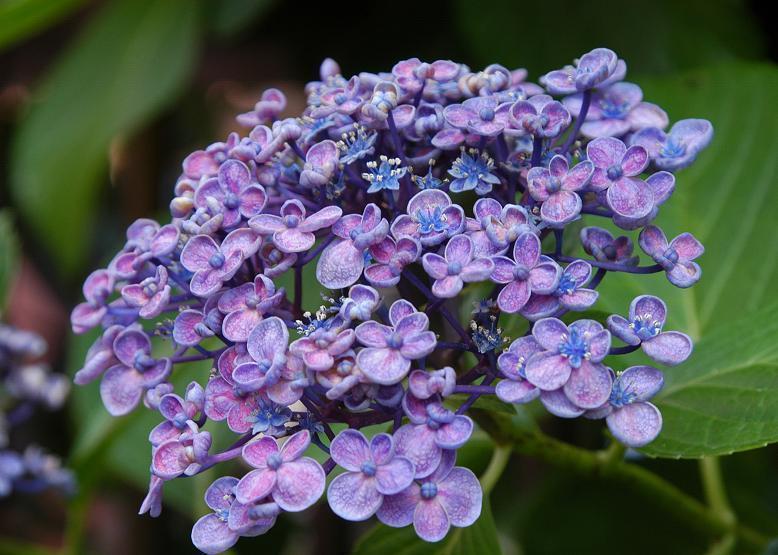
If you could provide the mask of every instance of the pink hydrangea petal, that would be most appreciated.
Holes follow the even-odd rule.
[[[346,429],[339,433],[332,441],[330,448],[330,454],[337,464],[349,471],[355,472],[360,471],[362,463],[372,460],[370,447],[364,435],[357,430],[351,429]]]
[[[686,232],[678,236],[671,241],[670,245],[678,254],[680,259],[685,260],[693,260],[704,254],[704,246],[690,233]]]
[[[248,187],[242,192],[240,197],[241,201],[240,208],[240,213],[246,218],[250,218],[260,213],[265,207],[267,200],[267,195],[263,187],[257,185],[253,185]]]
[[[220,518],[214,513],[210,513],[200,518],[195,524],[192,530],[191,536],[192,542],[197,549],[208,555],[215,555],[226,551],[238,542],[239,535],[235,532],[230,530],[226,522]]]
[[[452,298],[459,294],[463,287],[464,283],[459,276],[447,276],[442,279],[436,280],[431,288],[434,295],[439,298]]]
[[[498,293],[497,303],[501,311],[512,314],[521,310],[529,299],[530,295],[530,287],[528,282],[516,280],[509,283]]]
[[[627,149],[623,142],[618,139],[611,137],[604,137],[600,138],[596,138],[587,145],[587,158],[592,161],[595,167],[605,169],[620,163]]]
[[[490,278],[497,283],[510,283],[513,279],[513,270],[515,266],[514,261],[504,256],[496,256],[491,259],[494,265]]]
[[[610,372],[604,366],[584,360],[579,368],[573,370],[568,381],[564,384],[564,391],[568,398],[577,406],[584,409],[593,409],[599,407],[608,400],[611,391],[612,379]]]
[[[393,272],[389,266],[384,264],[373,264],[364,269],[364,275],[368,282],[372,285],[379,288],[385,288],[392,287],[400,281],[400,274],[397,272]]]
[[[184,472],[191,462],[188,457],[186,447],[177,439],[173,439],[159,445],[154,452],[152,460],[152,470],[154,474],[164,479],[171,479],[180,475]]]
[[[368,347],[376,347],[380,348],[386,346],[388,340],[392,333],[392,329],[387,326],[372,321],[368,321],[358,325],[355,331],[356,337],[359,342]]]
[[[235,402],[232,386],[222,378],[217,377],[209,380],[205,392],[205,401],[204,412],[211,420],[220,421],[226,419],[229,412]]]
[[[273,234],[273,244],[281,251],[287,253],[294,253],[303,252],[309,250],[315,244],[315,237],[314,233],[302,231],[298,228],[280,230]]]
[[[260,234],[268,235],[284,230],[285,226],[282,219],[278,216],[269,214],[260,214],[250,219],[249,226]]]
[[[349,521],[363,521],[372,516],[382,504],[383,497],[376,489],[374,478],[369,478],[360,472],[347,472],[338,476],[331,482],[327,492],[328,503],[335,514]]]
[[[345,288],[355,283],[362,274],[364,266],[364,257],[362,251],[355,248],[352,241],[345,239],[341,239],[327,246],[323,252],[317,264],[316,275],[319,282],[326,287],[332,289]]]
[[[630,447],[636,448],[644,446],[654,440],[662,429],[662,417],[660,412],[653,404],[646,402],[636,402],[615,410],[606,418],[606,422],[611,432],[617,440]]]
[[[561,389],[550,391],[543,391],[540,396],[541,402],[550,413],[561,418],[575,418],[582,415],[585,411],[572,403]]]
[[[278,479],[276,470],[264,469],[256,469],[251,471],[241,478],[235,489],[236,499],[241,503],[247,504],[262,499],[271,493],[275,487]]]
[[[546,350],[556,352],[563,339],[568,333],[568,328],[562,321],[556,318],[546,318],[535,323],[532,330],[532,335],[542,348]]]
[[[199,150],[192,153],[185,158],[182,164],[184,172],[186,175],[194,179],[198,179],[203,176],[210,175],[214,175],[218,172],[219,165],[214,159],[211,154],[203,150]]]
[[[405,338],[402,346],[400,352],[403,357],[411,360],[420,358],[429,355],[434,349],[437,342],[435,333],[430,331],[414,334]]]
[[[413,481],[415,474],[415,465],[408,459],[402,456],[398,456],[382,465],[378,466],[375,477],[376,481],[376,488],[382,495],[392,495],[400,492],[408,487]]]
[[[476,119],[476,114],[470,109],[460,104],[453,104],[446,107],[443,112],[444,117],[450,125],[459,129],[465,129],[471,121]]]
[[[220,251],[212,238],[206,235],[199,235],[190,239],[182,251],[180,259],[183,266],[188,270],[193,272],[205,269],[210,269],[209,261],[213,255]]]
[[[395,331],[403,336],[407,336],[411,334],[426,331],[429,325],[429,318],[424,312],[415,312],[403,317],[398,321],[395,321]]]
[[[518,263],[522,264],[528,268],[532,268],[537,264],[541,249],[539,238],[533,233],[523,233],[516,241],[513,251],[514,260]]]
[[[542,262],[530,270],[529,283],[533,292],[544,294],[552,293],[557,287],[562,273],[559,266],[552,262]]]
[[[384,433],[378,433],[370,441],[370,451],[374,462],[378,465],[383,465],[388,463],[394,456],[394,441],[391,435]]]
[[[566,309],[576,311],[583,311],[594,305],[599,295],[599,291],[584,288],[580,288],[570,293],[563,294],[560,298],[560,302]]]
[[[408,424],[399,428],[394,434],[396,455],[405,457],[413,463],[415,468],[415,478],[419,479],[427,477],[434,472],[440,463],[442,453],[435,440],[437,435],[424,424],[418,425]]]
[[[559,301],[555,296],[538,294],[533,293],[521,311],[522,316],[531,321],[535,321],[539,319],[553,315],[558,310],[560,305]]]
[[[257,324],[262,320],[262,316],[260,312],[256,310],[240,310],[229,313],[225,317],[222,324],[222,330],[225,337],[231,341],[242,342],[247,341],[250,333]]]
[[[649,156],[647,151],[642,146],[634,145],[628,148],[621,162],[621,166],[625,176],[636,176],[643,172],[649,163]]]
[[[255,441],[250,442],[243,447],[241,454],[243,460],[255,468],[261,469],[266,468],[266,460],[270,455],[280,452],[276,441],[273,437],[265,436]]]
[[[311,441],[311,436],[309,430],[301,430],[293,435],[285,442],[280,451],[282,458],[286,463],[300,458],[310,445]]]
[[[448,276],[448,265],[446,259],[441,256],[434,253],[427,253],[422,258],[422,262],[424,269],[431,278],[438,280],[442,280]]]
[[[251,514],[254,504],[244,504],[236,501],[229,507],[228,522],[229,528],[242,536],[254,536],[262,534],[266,532],[274,525],[276,518],[274,517],[261,518],[257,519],[253,518]]]
[[[263,320],[251,331],[247,344],[248,352],[254,360],[259,361],[266,359],[272,361],[275,355],[286,351],[289,338],[289,331],[281,318],[274,316]]]
[[[395,326],[405,317],[417,312],[414,306],[408,301],[404,299],[399,299],[391,305],[389,312],[389,318],[392,325]]]
[[[100,384],[100,394],[106,410],[113,416],[121,416],[129,413],[137,406],[143,393],[142,375],[134,369],[119,365],[111,368],[106,372]]]
[[[359,352],[357,356],[357,363],[367,377],[373,382],[384,385],[389,385],[397,383],[403,379],[408,372],[410,365],[410,361],[403,357],[400,352],[392,349],[380,348],[366,348]]]
[[[526,403],[538,397],[541,391],[527,381],[523,380],[519,381],[515,381],[510,379],[506,379],[501,381],[497,384],[495,393],[500,400],[509,403]]]
[[[272,493],[273,500],[285,511],[292,512],[302,511],[315,503],[324,492],[326,477],[322,468],[314,459],[303,457],[298,460],[282,464],[276,473],[277,477],[276,485]]]
[[[454,467],[438,485],[438,498],[453,526],[462,527],[471,526],[481,514],[483,493],[480,483],[471,470],[463,467]]]
[[[450,522],[445,510],[437,499],[434,498],[429,500],[421,500],[415,509],[413,521],[415,531],[420,538],[428,542],[436,542],[442,540],[447,534],[450,528]]]
[[[580,213],[582,206],[582,200],[576,193],[569,191],[562,190],[550,196],[542,205],[540,213],[543,220],[554,226],[560,226],[569,222],[577,218]]]
[[[549,352],[535,355],[527,362],[525,373],[529,382],[541,389],[548,391],[555,390],[563,386],[567,382],[570,377],[571,369],[568,359],[558,354]]]
[[[393,527],[402,527],[407,526],[412,523],[416,507],[420,500],[420,489],[418,485],[414,483],[398,494],[386,496],[381,506],[376,513],[377,519],[386,525]]]
[[[469,417],[457,415],[451,423],[441,426],[437,431],[435,437],[436,444],[443,449],[456,449],[464,445],[471,435],[474,427],[473,422]]]
[[[648,215],[653,207],[653,195],[649,187],[642,180],[635,178],[626,178],[617,179],[608,189],[606,194],[608,205],[615,213],[623,217],[637,219]]]
[[[487,258],[476,258],[466,265],[464,266],[460,275],[461,279],[467,282],[483,281],[489,278],[494,266],[493,262]]]
[[[190,289],[193,294],[202,297],[206,297],[218,291],[223,284],[224,276],[221,272],[210,270],[203,270],[195,273],[190,282]]]
[[[464,265],[472,260],[473,248],[471,239],[466,235],[458,235],[451,238],[445,248],[445,257],[447,262],[457,262]]]
[[[231,406],[227,415],[227,422],[229,429],[236,433],[242,434],[247,432],[252,428],[254,421],[254,412],[256,407],[255,400],[252,404],[241,399],[237,399]]]
[[[299,225],[298,230],[305,232],[311,232],[331,226],[342,216],[342,209],[337,206],[328,206],[309,216]]]
[[[642,342],[642,350],[652,359],[662,364],[670,366],[674,366],[683,362],[690,356],[693,348],[693,343],[690,337],[683,333],[675,331],[671,331],[661,333],[654,337]]]

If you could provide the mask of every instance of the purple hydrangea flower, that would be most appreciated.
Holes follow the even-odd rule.
[[[463,230],[465,223],[464,211],[460,206],[452,203],[450,197],[445,192],[438,190],[424,190],[412,197],[408,203],[407,214],[402,214],[395,219],[391,225],[392,235],[397,239],[406,236],[419,240],[422,245],[427,247],[437,245]]]
[[[286,355],[289,338],[288,328],[280,318],[274,316],[264,319],[254,327],[249,335],[246,345],[247,350],[252,360],[244,362],[235,367],[232,376],[234,382],[243,388],[251,390],[256,390],[276,383],[286,362]]]
[[[623,264],[626,266],[636,266],[639,261],[639,257],[633,255],[633,244],[630,238],[625,236],[614,237],[608,230],[593,226],[581,228],[580,237],[582,245],[586,253],[594,257],[597,261]]]
[[[244,476],[235,487],[236,498],[240,503],[247,504],[269,496],[285,511],[292,512],[302,511],[315,503],[323,494],[325,486],[325,474],[318,462],[311,458],[302,456],[310,444],[310,433],[305,429],[290,436],[279,449],[278,440],[266,436],[247,444],[242,451],[242,458],[255,469]]]
[[[322,327],[317,329],[308,336],[295,340],[290,346],[290,352],[302,358],[306,366],[314,372],[329,370],[335,363],[335,357],[344,353],[350,349],[356,338],[354,330],[350,329],[339,330]]]
[[[561,227],[579,217],[582,206],[582,200],[577,192],[583,189],[589,182],[595,169],[591,161],[582,161],[570,170],[567,158],[557,155],[551,159],[548,167],[535,167],[530,169],[527,175],[529,193],[537,201],[541,203],[540,214],[542,219],[552,227]]]
[[[533,336],[525,336],[513,341],[508,349],[498,357],[497,365],[502,375],[506,378],[497,384],[495,393],[499,399],[509,403],[525,403],[531,401],[540,395],[540,390],[527,380],[525,370],[527,361],[535,354],[543,351],[543,347],[537,342]]]
[[[114,289],[114,278],[108,270],[96,270],[89,275],[83,284],[83,292],[86,302],[76,305],[71,314],[71,325],[75,333],[83,333],[100,324],[107,311],[107,302]]]
[[[496,96],[487,96],[467,99],[461,104],[452,104],[446,107],[443,112],[444,117],[448,124],[454,127],[480,136],[491,137],[498,135],[509,125],[509,110],[511,106],[509,103],[500,103]]]
[[[170,298],[171,288],[168,282],[168,272],[164,266],[158,266],[154,276],[145,279],[137,284],[132,284],[124,286],[121,291],[121,296],[129,306],[138,307],[140,317],[146,319],[154,318],[158,316],[162,313]]]
[[[690,233],[683,233],[668,243],[664,232],[654,225],[645,227],[639,236],[639,243],[641,247],[651,258],[665,269],[668,280],[677,287],[686,288],[697,282],[701,276],[701,268],[694,260],[704,253],[704,246]]]
[[[169,439],[154,448],[152,459],[152,472],[164,480],[169,480],[181,475],[186,475],[190,476],[198,473],[202,465],[206,462],[211,445],[211,434],[206,431],[201,432],[198,427],[192,420],[186,422],[186,427],[180,435],[173,439]]]
[[[280,216],[269,214],[261,214],[248,221],[251,228],[263,235],[272,235],[272,242],[278,250],[287,253],[297,253],[309,250],[315,243],[315,231],[329,227],[341,217],[342,209],[336,206],[328,206],[311,215],[306,217],[306,209],[300,200],[293,199],[285,201],[281,208]]]
[[[456,385],[456,374],[453,368],[447,366],[436,371],[415,370],[410,373],[408,384],[408,389],[414,397],[421,400],[426,400],[438,394],[442,397],[446,397],[452,394]]]
[[[337,144],[331,140],[325,140],[312,146],[306,154],[306,162],[300,175],[299,182],[301,186],[310,188],[321,187],[325,185],[332,180],[338,167],[340,153]]]
[[[479,155],[477,150],[466,151],[462,149],[459,156],[454,162],[448,173],[454,178],[449,185],[449,191],[459,193],[472,190],[480,196],[489,193],[495,184],[500,184],[500,178],[492,173],[494,169],[494,161],[485,152]]]
[[[127,329],[116,336],[113,345],[113,351],[119,363],[107,370],[100,385],[100,394],[107,411],[114,416],[127,414],[137,406],[145,390],[152,388],[167,378],[171,370],[171,360],[167,358],[156,359],[151,357],[151,342],[146,334],[136,329]]]
[[[379,520],[388,526],[403,527],[412,523],[418,536],[426,541],[433,542],[442,540],[447,534],[451,526],[464,527],[471,525],[478,517],[481,511],[483,494],[480,484],[474,474],[467,468],[454,466],[455,456],[452,452],[447,452],[437,469],[424,479],[413,483],[405,490],[397,494],[385,497],[383,503],[376,513]]]
[[[209,235],[197,235],[188,241],[181,254],[181,264],[188,270],[194,273],[190,283],[190,289],[195,295],[206,297],[219,290],[225,281],[233,277],[245,259],[253,255],[258,250],[260,243],[259,236],[251,229],[242,228],[229,233],[219,246]]]
[[[81,369],[77,371],[74,378],[74,382],[79,385],[84,385],[93,381],[102,375],[106,370],[119,362],[114,353],[113,346],[116,338],[125,328],[119,325],[114,325],[107,328],[103,333],[90,347],[87,353],[84,365]]]
[[[630,345],[640,345],[644,352],[655,361],[667,365],[675,365],[679,364],[688,358],[692,352],[693,344],[691,338],[686,334],[676,331],[662,331],[667,315],[667,309],[665,303],[657,297],[649,295],[642,295],[634,299],[630,305],[629,314],[629,320],[615,314],[608,317],[607,326],[611,333]]]
[[[332,481],[326,492],[329,504],[335,514],[347,520],[356,521],[365,520],[374,514],[382,504],[385,496],[399,493],[410,486],[414,478],[414,465],[407,458],[396,455],[392,436],[382,433],[375,435],[369,442],[361,432],[349,428],[337,435],[330,445],[330,453],[334,461],[346,470]]]
[[[315,118],[321,118],[335,113],[349,115],[354,113],[361,109],[365,101],[362,97],[360,89],[360,77],[354,76],[343,86],[334,87],[330,88],[319,97],[320,105],[312,110],[311,116]]]
[[[540,82],[551,94],[571,94],[607,84],[623,78],[626,72],[626,65],[612,50],[605,48],[597,48],[585,54],[576,62],[576,67],[568,66],[562,69],[549,72],[540,78]]]
[[[246,127],[252,128],[258,125],[271,123],[286,108],[287,102],[286,98],[283,92],[274,88],[270,88],[262,92],[261,98],[255,105],[252,111],[238,115],[236,119],[239,124]]]
[[[608,137],[593,140],[587,147],[587,155],[595,167],[590,186],[596,191],[606,191],[607,205],[618,215],[631,218],[639,218],[648,214],[653,206],[653,196],[649,187],[641,180],[636,177],[641,174],[648,164],[648,154],[644,148],[639,146],[627,147],[621,140]]]
[[[245,283],[235,288],[226,291],[219,297],[218,304],[219,310],[225,315],[222,324],[222,331],[225,337],[231,341],[242,342],[247,341],[250,333],[263,318],[267,311],[279,304],[283,295],[283,289],[277,292],[272,281],[262,274],[258,274],[255,278],[253,283]]]
[[[404,268],[419,259],[422,249],[418,240],[409,236],[403,236],[396,240],[388,235],[380,242],[370,247],[369,251],[372,258],[375,262],[367,266],[364,271],[365,278],[373,285],[380,288],[392,287],[400,281],[400,276]]]
[[[216,333],[220,333],[223,321],[223,315],[218,308],[219,295],[211,295],[201,310],[187,309],[180,312],[175,319],[173,329],[173,339],[176,344],[184,346],[195,346],[208,337],[213,337]]]
[[[474,258],[474,248],[472,240],[466,235],[458,235],[451,238],[445,248],[445,257],[432,253],[425,254],[422,258],[423,266],[428,275],[433,278],[432,292],[439,298],[452,298],[459,294],[465,282],[473,282],[482,281],[488,278],[494,267],[494,263],[488,258]]]
[[[356,328],[356,339],[366,347],[358,353],[357,362],[363,373],[374,383],[388,385],[397,383],[405,377],[410,368],[410,361],[426,356],[434,350],[436,343],[435,333],[428,331],[429,320],[425,313],[417,312],[408,301],[398,300],[390,307],[389,316],[391,327],[374,321],[364,322]]]
[[[357,320],[362,321],[368,321],[380,302],[380,295],[374,288],[365,285],[359,284],[350,288],[347,296],[343,302],[340,309],[339,314],[344,320],[349,322]]]
[[[571,122],[571,116],[567,109],[559,102],[553,100],[549,95],[537,95],[525,100],[519,100],[510,107],[509,115],[514,127],[521,134],[531,135],[535,137],[552,138],[561,134]]]
[[[630,139],[630,144],[644,147],[648,153],[654,166],[662,170],[675,171],[687,167],[693,163],[699,153],[708,146],[713,137],[713,127],[709,121],[702,119],[683,119],[674,124],[667,134],[658,127],[646,127],[637,131]]]
[[[510,245],[522,234],[526,232],[535,232],[535,227],[525,208],[519,205],[509,204],[503,206],[493,198],[480,198],[475,202],[473,210],[476,219],[467,218],[466,231],[474,243],[476,256],[490,256],[504,254]]]
[[[520,311],[528,301],[531,293],[550,294],[554,292],[559,284],[561,271],[555,263],[541,259],[540,251],[541,247],[539,238],[533,233],[525,233],[520,235],[514,244],[513,255],[513,260],[504,256],[493,257],[494,267],[490,277],[495,282],[499,284],[507,284],[501,289],[497,299],[497,303],[500,309],[508,313],[515,313]]]
[[[623,82],[618,82],[604,89],[595,91],[592,95],[591,103],[586,115],[586,120],[581,126],[581,133],[588,138],[609,137],[618,137],[632,131],[647,127],[665,128],[668,123],[668,116],[661,108],[654,104],[642,101],[642,90],[635,84]],[[564,98],[563,102],[566,108],[573,114],[577,116],[581,109],[583,98],[581,93]]]
[[[552,391],[563,388],[565,394],[572,403],[581,408],[597,408],[606,401],[611,390],[612,378],[607,368],[599,364],[608,353],[611,338],[610,333],[594,320],[579,320],[568,326],[556,318],[546,318],[535,323],[531,332],[537,343],[546,351],[531,356],[526,364],[525,373],[528,382],[545,391]]]
[[[231,228],[238,224],[242,218],[248,219],[260,213],[268,200],[264,187],[253,181],[248,167],[243,163],[237,160],[228,160],[218,169],[218,178],[209,179],[198,187],[194,197],[195,206],[204,208],[209,207],[211,202],[216,202],[223,216],[223,228]]]
[[[203,410],[205,401],[205,391],[198,382],[191,382],[187,387],[184,399],[172,392],[162,395],[157,406],[159,411],[165,420],[154,428],[149,435],[149,442],[155,447],[168,440],[176,438],[186,429],[188,421],[194,420],[196,415]]]

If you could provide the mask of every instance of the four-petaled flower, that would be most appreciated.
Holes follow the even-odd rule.
[[[321,466],[313,458],[302,456],[310,444],[310,432],[305,429],[289,437],[280,448],[276,439],[266,436],[245,445],[242,451],[242,458],[255,469],[246,474],[235,487],[236,500],[244,504],[251,503],[269,496],[283,511],[294,512],[301,511],[313,505],[323,494],[325,487],[325,475]]]
[[[211,178],[198,187],[194,198],[196,207],[209,208],[209,202],[217,202],[223,217],[223,227],[229,229],[240,223],[241,218],[249,219],[262,211],[267,201],[267,196],[264,188],[252,179],[249,169],[243,162],[236,160],[228,160],[218,168],[218,178]]]
[[[564,131],[570,123],[571,115],[561,102],[553,100],[549,95],[535,95],[526,100],[519,100],[510,107],[509,115],[514,128],[521,134],[531,135],[535,137],[550,138],[556,137]]]
[[[485,152],[479,155],[477,150],[473,149],[466,151],[462,149],[458,158],[454,161],[448,174],[454,178],[449,185],[449,191],[458,193],[471,190],[480,196],[489,193],[495,185],[501,182],[499,177],[493,174],[494,168],[494,160]]]
[[[633,346],[640,345],[644,352],[655,361],[667,365],[675,365],[679,364],[688,358],[692,352],[693,344],[691,338],[682,332],[674,331],[662,331],[667,315],[667,309],[665,303],[657,297],[648,295],[642,295],[634,299],[630,305],[628,320],[618,315],[611,315],[607,320],[607,326],[611,333],[628,344]]]
[[[561,227],[579,217],[582,206],[582,200],[577,192],[582,190],[589,182],[594,171],[594,166],[590,160],[582,161],[571,169],[565,156],[556,155],[551,160],[548,167],[532,167],[527,174],[528,190],[533,199],[541,203],[540,212],[541,218],[552,227]]]
[[[618,215],[634,219],[649,215],[654,201],[651,189],[646,183],[636,177],[641,174],[648,164],[648,154],[642,146],[627,147],[621,140],[610,137],[605,137],[593,140],[587,147],[587,157],[594,165],[594,172],[591,178],[590,186],[593,190],[605,193],[608,206]]]
[[[414,478],[414,466],[409,459],[395,454],[394,439],[385,433],[376,434],[369,442],[359,430],[347,429],[334,438],[330,446],[330,454],[335,462],[346,470],[332,481],[327,491],[328,502],[333,511],[342,518],[352,521],[362,521],[370,517],[380,508],[385,496],[399,493],[410,486]]]
[[[560,70],[551,71],[540,78],[540,83],[545,86],[547,90],[553,94],[571,94],[611,83],[623,78],[626,72],[626,65],[612,50],[605,48],[597,48],[585,54],[576,62],[576,67],[568,66]]]
[[[71,313],[71,324],[75,333],[83,333],[100,324],[107,312],[107,302],[114,289],[114,278],[108,270],[96,270],[89,275],[83,285],[83,292],[86,302],[78,304]]]
[[[452,203],[449,195],[440,190],[429,189],[420,192],[410,199],[407,208],[407,214],[402,214],[395,219],[391,226],[392,235],[398,239],[404,236],[409,236],[418,240],[422,245],[427,247],[440,244],[448,238],[459,233],[463,230],[465,223],[464,211],[461,206]]]
[[[356,338],[354,330],[350,329],[339,330],[321,327],[309,335],[296,340],[290,345],[290,352],[300,357],[308,368],[315,372],[325,371],[331,368],[335,362],[335,357],[344,353],[350,349]]]
[[[225,315],[222,324],[222,332],[227,339],[237,342],[245,342],[254,328],[262,319],[269,309],[279,304],[283,296],[283,289],[276,291],[275,286],[271,280],[262,274],[258,274],[252,283],[245,283],[235,288],[225,291],[220,297],[218,303],[219,310]]]
[[[627,266],[636,266],[639,261],[639,257],[633,255],[633,244],[630,238],[625,236],[614,237],[608,230],[593,226],[581,228],[580,237],[582,245],[586,253],[591,255],[598,261],[605,262],[618,263]]]
[[[312,145],[306,154],[306,160],[299,178],[299,182],[301,186],[310,188],[321,187],[330,182],[334,176],[338,166],[340,153],[337,144],[331,140],[326,140]]]
[[[486,96],[466,99],[462,104],[453,104],[446,107],[443,112],[444,117],[449,125],[461,130],[465,130],[470,133],[486,137],[492,137],[498,135],[510,124],[509,115],[510,103],[500,103],[496,96]]]
[[[667,134],[658,127],[646,127],[639,130],[631,137],[630,144],[643,146],[648,152],[654,166],[662,170],[675,171],[686,167],[693,163],[700,151],[707,147],[713,136],[713,127],[709,121],[702,119],[684,119],[675,123]]]
[[[641,247],[651,258],[665,269],[668,280],[677,287],[684,288],[690,287],[701,278],[701,268],[694,260],[704,253],[704,246],[690,233],[683,233],[668,243],[667,239],[663,231],[657,227],[652,225],[644,228],[639,235],[639,243]]]
[[[277,383],[286,362],[289,336],[287,325],[278,317],[274,316],[263,320],[255,326],[249,335],[246,345],[247,350],[252,360],[237,365],[232,373],[232,378],[236,384],[249,390],[257,390],[263,387],[269,387]]]
[[[163,312],[170,298],[171,288],[168,282],[168,272],[164,266],[158,266],[154,276],[149,277],[137,284],[130,284],[123,287],[121,291],[122,297],[128,305],[135,307],[139,307],[139,316],[146,319],[154,318]]]
[[[498,398],[509,403],[525,403],[531,401],[539,396],[540,390],[526,379],[525,369],[528,359],[533,355],[543,351],[542,346],[531,336],[524,336],[513,341],[508,349],[498,357],[497,365],[502,375],[506,378],[498,383],[495,392]]]
[[[302,202],[296,199],[284,201],[280,211],[280,216],[268,214],[261,214],[248,221],[251,228],[263,235],[272,235],[272,242],[278,250],[287,253],[295,253],[307,251],[314,245],[316,238],[313,232],[329,227],[342,216],[342,208],[335,206],[328,206],[306,217],[306,210]]]
[[[166,440],[154,448],[152,459],[152,472],[164,480],[172,479],[183,474],[189,476],[197,474],[206,462],[212,441],[210,433],[206,431],[200,431],[197,425],[192,420],[188,420],[184,429],[178,437]]]
[[[387,236],[379,243],[370,247],[369,251],[372,258],[375,262],[367,266],[364,271],[365,278],[373,285],[380,288],[392,287],[398,283],[402,272],[405,267],[414,262],[419,258],[422,248],[418,240],[412,237],[404,236],[397,239]]]
[[[472,240],[466,235],[458,235],[451,238],[445,248],[445,257],[432,253],[425,254],[422,258],[422,263],[427,274],[435,280],[432,286],[432,292],[439,298],[451,298],[456,296],[462,289],[465,282],[474,282],[486,280],[494,268],[494,264],[490,259],[482,257],[478,258],[474,256],[474,248]]]

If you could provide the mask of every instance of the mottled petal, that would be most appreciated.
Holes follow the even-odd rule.
[[[445,510],[452,525],[459,527],[466,527],[472,525],[481,514],[483,493],[480,483],[472,471],[463,467],[454,467],[438,485],[438,499]]]
[[[505,312],[511,314],[518,312],[524,307],[530,296],[530,287],[528,282],[516,280],[509,283],[500,291],[497,299],[497,303],[500,309]]]
[[[660,412],[653,404],[646,402],[640,402],[627,405],[619,409],[614,410],[606,419],[608,427],[615,438],[627,446],[635,448],[641,447],[653,441],[658,435],[662,427],[662,417]]]
[[[369,478],[360,472],[347,472],[338,476],[331,482],[327,492],[327,497],[330,507],[335,514],[346,520],[353,521],[362,521],[367,519],[377,511],[383,500],[383,496],[377,491],[374,478]]]
[[[235,489],[236,499],[241,503],[247,504],[256,501],[265,497],[271,493],[276,485],[277,481],[277,472],[267,469],[255,469],[246,474],[239,482]]]
[[[566,325],[560,320],[556,318],[547,318],[537,321],[533,327],[532,332],[533,336],[540,345],[546,350],[556,352],[563,337],[567,335],[568,329]]]
[[[292,512],[302,511],[315,503],[323,494],[325,487],[326,477],[322,468],[314,459],[304,457],[296,461],[282,464],[276,473],[277,477],[276,485],[272,493],[273,500],[285,511]]]
[[[435,437],[436,444],[443,449],[457,449],[466,443],[472,434],[474,425],[472,420],[466,416],[457,415],[451,423],[441,426],[437,431]]]
[[[529,382],[543,390],[549,391],[558,389],[566,383],[570,377],[571,369],[568,359],[558,354],[549,352],[535,355],[527,362],[525,373]]]
[[[403,379],[410,369],[410,361],[403,357],[400,352],[392,349],[376,348],[366,348],[359,352],[357,356],[357,363],[364,373],[372,382],[385,385],[389,385],[397,383]]]
[[[572,403],[561,388],[553,391],[543,391],[540,396],[541,402],[550,413],[561,418],[575,418],[586,412]]]
[[[496,387],[496,394],[498,398],[507,403],[526,403],[538,397],[541,391],[529,382],[524,380],[516,381],[507,379],[499,382]]]
[[[440,463],[442,453],[435,441],[436,434],[424,424],[418,425],[408,424],[399,428],[394,434],[396,454],[410,460],[415,465],[415,478],[419,479],[427,477],[434,472]]]
[[[221,519],[214,513],[210,513],[200,518],[195,524],[192,530],[191,536],[192,542],[197,549],[208,555],[214,555],[225,552],[236,543],[239,537],[237,533],[229,529],[227,522]]]
[[[601,365],[584,360],[579,368],[572,371],[570,378],[564,386],[564,391],[570,401],[580,408],[589,409],[597,408],[607,401],[611,392],[612,378],[608,369]]]
[[[100,384],[100,394],[106,410],[113,416],[120,416],[130,413],[138,404],[143,392],[143,378],[141,374],[132,368],[119,365],[113,367],[106,372]]]
[[[415,474],[415,465],[408,459],[401,456],[397,456],[385,464],[378,466],[375,477],[377,490],[384,495],[393,495],[407,488],[413,481]]]
[[[642,346],[643,351],[652,359],[662,364],[670,366],[674,366],[683,362],[690,356],[693,348],[693,342],[689,336],[683,333],[675,331],[671,331],[661,333],[653,338],[643,341]]]
[[[357,430],[351,429],[346,429],[339,433],[332,441],[330,448],[330,454],[335,462],[340,466],[349,471],[356,472],[360,470],[362,464],[372,459],[369,445],[364,435]]]
[[[341,239],[327,246],[320,257],[316,267],[316,277],[321,284],[330,289],[336,289],[348,287],[356,282],[362,274],[364,266],[364,253],[356,248],[351,240]]]
[[[413,522],[415,509],[420,499],[419,490],[419,486],[414,483],[400,493],[394,495],[386,496],[383,503],[376,513],[377,519],[386,525],[393,527],[402,527],[407,526]]]
[[[415,509],[413,522],[415,531],[420,538],[428,542],[436,542],[442,540],[447,534],[450,527],[450,522],[445,510],[437,499],[421,500]]]

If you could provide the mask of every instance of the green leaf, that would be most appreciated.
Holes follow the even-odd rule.
[[[778,321],[775,317],[778,303],[733,322],[731,326],[721,327],[701,340],[696,347],[694,355],[684,364],[666,372],[666,386],[655,400],[664,417],[664,426],[660,437],[642,450],[648,455],[667,457],[695,457],[723,454],[760,447],[778,440]]]
[[[24,39],[41,31],[50,25],[55,24],[84,3],[84,0],[5,0],[0,3],[0,19],[3,23],[0,27],[0,51]]]
[[[0,213],[0,311],[3,307],[13,278],[17,270],[18,254],[18,248],[16,235],[14,230],[13,221],[10,212],[3,209]]]
[[[36,95],[38,99],[14,136],[11,159],[11,190],[23,217],[67,277],[79,272],[93,236],[92,221],[100,189],[107,184],[106,170],[110,143],[117,136],[130,133],[139,128],[174,99],[190,73],[196,53],[199,30],[199,3],[185,0],[120,0],[108,3],[88,25],[84,32],[57,62]]]
[[[538,75],[563,66],[592,48],[607,47],[616,51],[631,67],[643,72],[664,72],[695,67],[737,57],[757,57],[763,53],[765,41],[745,1],[711,2],[704,0],[654,0],[648,10],[645,4],[606,0],[598,2],[595,9],[590,2],[535,3],[495,0],[485,10],[480,3],[467,0],[457,0],[455,14],[460,33],[483,65],[498,61],[508,67],[527,67],[535,80]]]
[[[495,554],[502,553],[497,536],[497,532],[492,514],[488,497],[484,497],[482,513],[479,518],[472,526],[464,528],[451,528],[448,535],[442,542],[435,544],[427,543],[416,536],[412,525],[404,528],[392,528],[379,523],[360,538],[354,548],[353,555],[479,555],[484,553]]]

